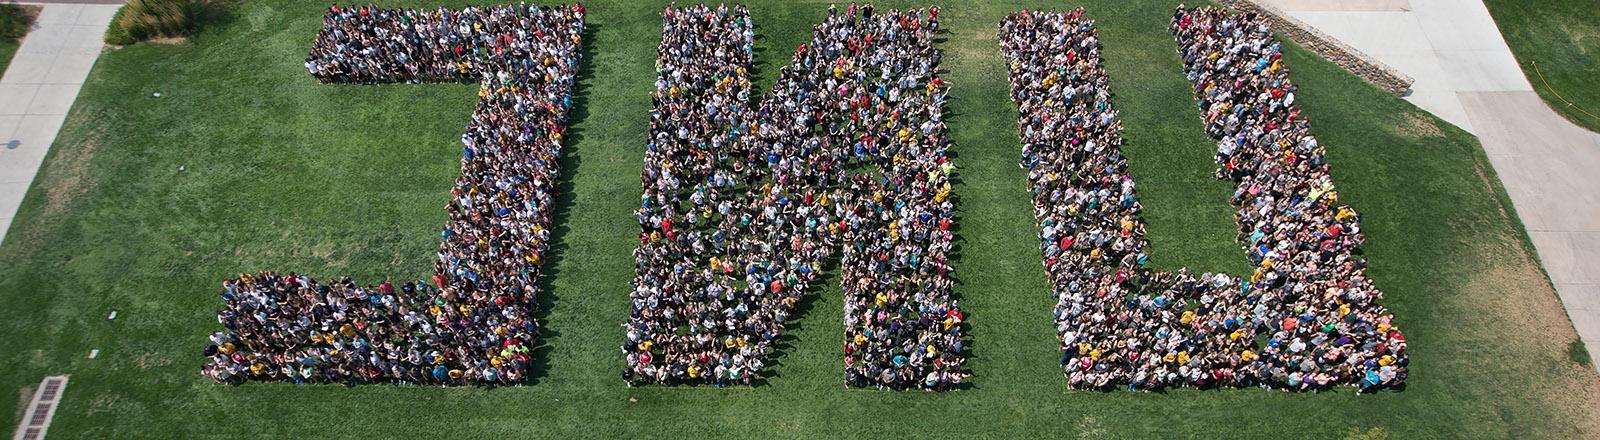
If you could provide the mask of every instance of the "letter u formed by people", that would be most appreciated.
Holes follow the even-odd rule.
[[[1324,154],[1292,100],[1295,88],[1281,64],[1278,46],[1259,16],[1231,16],[1219,8],[1178,8],[1172,27],[1210,134],[1218,139],[1218,176],[1238,184],[1233,201],[1254,274],[1247,276],[1157,272],[1146,267],[1144,228],[1126,158],[1119,151],[1122,141],[1094,22],[1076,11],[1017,13],[1003,20],[999,37],[1010,66],[1013,98],[1020,111],[1019,130],[1048,276],[1058,303],[1053,313],[1065,352],[1061,362],[1070,387],[1084,389],[1154,389],[1183,386],[1204,388],[1265,386],[1305,391],[1343,384],[1367,390],[1400,384],[1406,363],[1404,336],[1391,324],[1392,316],[1376,301],[1382,294],[1365,276],[1365,261],[1353,253],[1364,238],[1356,211],[1339,203]],[[1250,29],[1242,38],[1231,34],[1230,29]]]

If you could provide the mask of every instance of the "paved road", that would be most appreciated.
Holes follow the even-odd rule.
[[[0,242],[2,242],[17,210],[92,66],[103,48],[103,34],[119,5],[47,4],[0,80]]]
[[[1548,108],[1534,92],[1484,5],[1479,0],[1257,0],[1274,6],[1394,68],[1414,77],[1413,93],[1405,99],[1478,136],[1522,220],[1544,266],[1577,331],[1600,366],[1600,135],[1575,126]]]

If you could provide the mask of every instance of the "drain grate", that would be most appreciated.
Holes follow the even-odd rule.
[[[25,415],[22,420],[26,422],[19,427],[14,435],[13,440],[30,440],[43,439],[52,418],[55,410],[59,405],[59,400],[68,380],[68,375],[46,377],[41,383],[28,407]]]

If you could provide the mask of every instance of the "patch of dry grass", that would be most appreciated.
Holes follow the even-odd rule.
[[[1401,119],[1396,122],[1395,131],[1403,136],[1414,139],[1441,137],[1444,135],[1443,130],[1438,126],[1433,118],[1420,112],[1414,111],[1404,113]]]
[[[90,133],[79,142],[68,145],[56,145],[56,159],[45,164],[43,184],[45,198],[43,215],[52,216],[64,212],[74,200],[91,189],[98,180],[89,178],[89,171],[93,160],[99,151],[101,144],[101,132],[95,131]]]
[[[1471,338],[1490,342],[1483,350],[1514,352],[1514,358],[1545,360],[1541,364],[1557,366],[1541,373],[1547,377],[1546,381],[1508,381],[1506,386],[1529,387],[1548,404],[1553,417],[1575,421],[1581,431],[1591,433],[1600,432],[1600,399],[1591,398],[1600,393],[1600,374],[1594,369],[1571,361],[1564,356],[1570,343],[1578,336],[1554,288],[1525,245],[1511,237],[1479,244],[1482,249],[1471,254],[1479,256],[1498,256],[1494,261],[1462,262],[1482,266],[1470,275],[1460,293],[1461,300],[1475,320],[1495,321],[1495,326],[1463,326],[1459,328],[1493,328],[1508,329],[1490,333],[1477,332]],[[1514,366],[1496,366],[1514,372]],[[1482,257],[1464,257],[1468,260]]]

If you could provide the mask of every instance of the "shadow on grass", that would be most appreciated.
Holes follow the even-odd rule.
[[[186,33],[192,37],[199,34],[207,29],[225,27],[235,22],[237,18],[235,11],[240,0],[205,0],[192,3],[189,10],[190,22]]]
[[[577,122],[587,120],[590,114],[589,103],[590,90],[593,86],[594,68],[596,57],[595,40],[601,25],[587,22],[584,32],[584,42],[581,52],[579,71],[569,92],[572,105],[565,122],[566,130],[560,153],[560,168],[554,201],[549,248],[541,265],[537,283],[539,295],[534,316],[540,326],[539,343],[531,353],[528,375],[523,385],[536,385],[548,375],[552,348],[551,340],[559,340],[561,333],[547,326],[551,313],[560,297],[552,281],[558,276],[567,247],[565,236],[570,230],[569,217],[576,198],[574,178],[583,160],[578,145],[582,145],[585,130]]]

